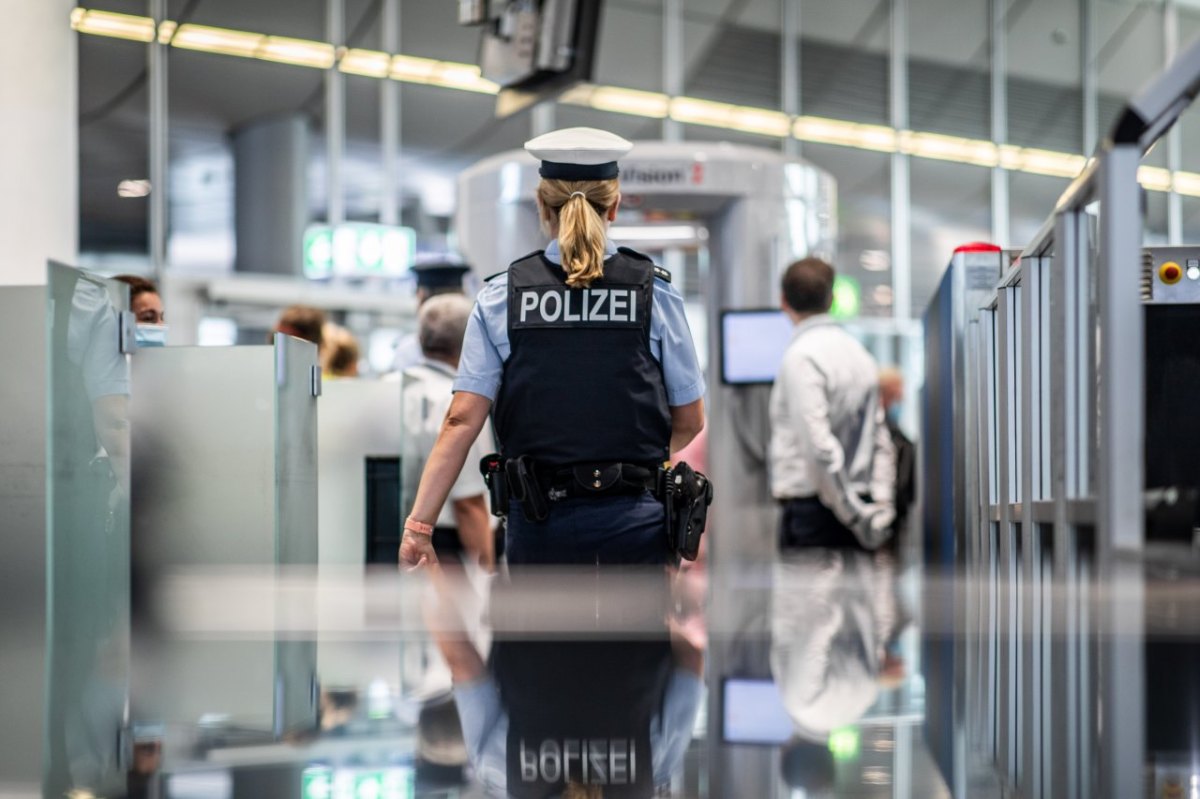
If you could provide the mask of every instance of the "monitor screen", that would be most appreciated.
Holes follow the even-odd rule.
[[[722,711],[722,737],[724,743],[777,745],[784,743],[792,737],[794,726],[784,707],[782,698],[775,683],[771,679],[729,678],[723,682]]]
[[[511,17],[485,35],[481,46],[480,63],[484,77],[501,85],[496,104],[496,117],[504,118],[556,97],[571,88],[592,80],[597,50],[602,0],[546,0],[536,12],[521,4],[507,4],[505,13]],[[523,19],[532,14],[525,22],[529,27],[525,35],[499,36],[499,28],[521,28]]]
[[[774,382],[786,350],[792,339],[793,324],[781,310],[756,309],[750,310],[724,311],[721,316],[721,381],[728,385],[768,384]]]

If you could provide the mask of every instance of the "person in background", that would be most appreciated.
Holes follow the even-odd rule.
[[[418,334],[422,355],[421,362],[404,370],[402,398],[404,428],[406,436],[405,473],[415,480],[428,460],[443,421],[451,404],[464,335],[473,306],[472,302],[461,294],[444,294],[430,299],[421,307],[418,318]],[[496,556],[489,511],[485,497],[487,488],[476,467],[489,450],[490,433],[485,429],[471,445],[467,457],[468,467],[461,470],[449,491],[449,503],[441,509],[434,525],[432,545],[439,558],[464,554],[489,569],[494,566]]]
[[[282,333],[311,342],[321,348],[324,343],[324,329],[326,322],[326,315],[322,310],[310,306],[300,305],[292,305],[282,311],[272,333]]]
[[[312,343],[317,346],[319,358],[324,351],[324,329],[326,322],[326,317],[323,311],[317,308],[301,305],[293,305],[285,308],[268,337],[268,343],[272,342],[274,333],[283,333]]]
[[[811,256],[789,265],[782,279],[782,308],[796,327],[771,393],[770,414],[772,428],[769,455],[772,494],[784,507],[779,541],[783,548],[808,546],[877,549],[889,538],[894,518],[895,457],[879,397],[877,364],[864,347],[829,316],[835,272],[831,264]]]
[[[470,267],[455,256],[440,255],[416,263],[412,268],[416,278],[416,296],[419,309],[431,298],[447,294],[463,294],[463,281],[466,274],[470,272]],[[398,372],[420,363],[423,358],[417,333],[411,333],[401,338],[397,345],[392,368]]]
[[[895,496],[895,507],[896,519],[894,525],[895,533],[898,537],[904,528],[915,497],[915,465],[916,447],[899,426],[899,407],[904,398],[904,378],[900,370],[894,367],[885,367],[880,371],[879,378],[880,401],[884,411],[887,428],[895,451],[896,471]]]
[[[164,324],[165,316],[163,304],[156,285],[150,280],[140,276],[129,274],[122,274],[111,278],[130,286],[130,309],[136,317],[139,324],[146,324],[159,325]]]
[[[135,316],[137,324],[136,339],[139,346],[165,346],[167,329],[163,303],[155,283],[143,277],[130,274],[113,276],[114,280],[127,284],[130,288],[130,309]]]
[[[350,331],[339,325],[327,322],[323,329],[324,348],[321,358],[322,371],[326,377],[343,378],[348,377],[359,377],[358,365],[360,357],[360,350],[356,339]]]

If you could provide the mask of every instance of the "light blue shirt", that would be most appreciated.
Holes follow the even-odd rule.
[[[511,353],[508,332],[507,310],[508,296],[507,273],[489,280],[480,293],[466,330],[454,391],[465,391],[495,400],[501,383],[504,365]],[[668,402],[671,407],[684,406],[702,398],[707,391],[684,310],[683,296],[670,283],[656,276],[654,282],[650,339],[651,354],[662,367]],[[546,259],[556,264],[562,264],[558,242],[554,239],[544,252]],[[613,242],[606,241],[606,259],[617,253],[617,247]]]
[[[455,686],[454,693],[469,757],[478,778],[490,796],[507,796],[507,743],[509,720],[508,714],[501,704],[498,687],[491,676]],[[666,686],[661,713],[652,720],[649,737],[654,784],[656,788],[669,785],[675,773],[679,771],[692,737],[697,715],[704,696],[704,683],[695,673],[676,668]]]

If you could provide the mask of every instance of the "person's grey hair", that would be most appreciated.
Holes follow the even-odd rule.
[[[461,294],[444,294],[429,298],[421,307],[418,316],[418,337],[422,352],[426,357],[446,361],[456,361],[461,354],[462,344],[468,320],[473,308],[473,302]]]

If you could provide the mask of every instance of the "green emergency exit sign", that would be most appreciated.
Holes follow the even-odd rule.
[[[858,281],[851,277],[840,275],[835,278],[832,291],[833,301],[829,314],[835,318],[842,319],[852,318],[858,315],[861,303],[860,298],[860,287]]]
[[[311,279],[324,279],[332,277],[399,277],[404,275],[414,262],[416,249],[416,232],[411,228],[355,222],[337,225],[317,224],[309,226],[304,235],[303,248],[303,266],[305,276]]]

